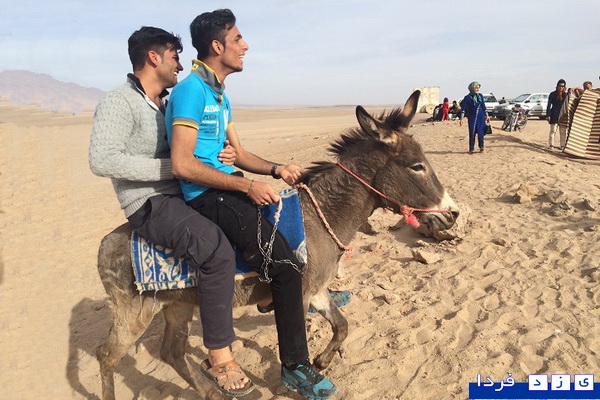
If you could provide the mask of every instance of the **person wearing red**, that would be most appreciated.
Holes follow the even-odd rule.
[[[445,98],[444,99],[442,109],[442,121],[446,121],[449,120],[449,101],[447,97]]]

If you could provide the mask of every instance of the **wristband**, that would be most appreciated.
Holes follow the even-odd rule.
[[[246,194],[249,198],[252,191],[255,181],[256,180],[252,180],[250,185],[246,193]]]
[[[281,179],[281,175],[276,174],[276,169],[282,164],[274,163],[271,169],[271,171],[270,173],[273,178],[277,179]]]

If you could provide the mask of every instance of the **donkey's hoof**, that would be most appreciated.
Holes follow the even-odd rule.
[[[324,357],[323,354],[319,354],[314,360],[313,362],[313,366],[319,371],[326,370],[324,369],[328,368],[331,363],[331,357]]]

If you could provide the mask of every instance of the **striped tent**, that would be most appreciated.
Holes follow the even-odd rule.
[[[564,152],[568,154],[584,158],[593,159],[600,159],[600,91],[596,90],[585,90],[581,95],[577,96],[577,92],[570,94],[566,100],[559,123],[566,124],[568,133],[567,140]]]

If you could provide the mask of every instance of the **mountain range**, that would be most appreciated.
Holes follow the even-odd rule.
[[[101,89],[84,87],[77,84],[60,81],[49,75],[22,70],[6,70],[0,72],[0,99],[19,106],[36,105],[44,109],[56,112],[77,114],[86,111],[93,111],[104,93]]]

